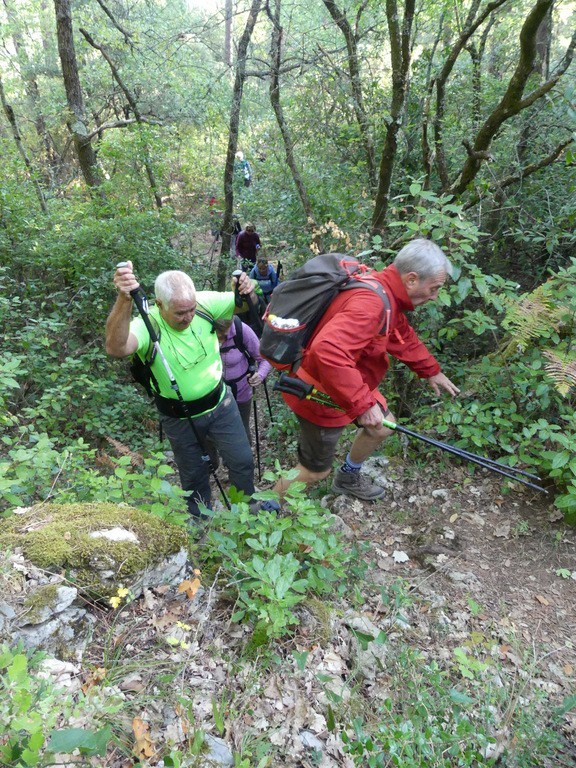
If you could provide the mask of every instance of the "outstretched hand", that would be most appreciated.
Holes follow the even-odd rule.
[[[435,394],[440,395],[442,389],[449,393],[453,397],[460,393],[460,389],[446,376],[441,372],[428,378],[428,382]]]

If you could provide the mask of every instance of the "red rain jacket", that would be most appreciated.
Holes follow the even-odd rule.
[[[339,293],[322,318],[304,352],[302,363],[296,375],[329,395],[343,411],[321,405],[308,400],[298,400],[295,396],[283,394],[285,401],[295,413],[320,426],[338,427],[352,422],[377,402],[375,391],[389,368],[389,354],[404,363],[421,378],[428,378],[440,372],[440,366],[418,337],[406,318],[405,312],[414,309],[396,268],[391,264],[382,271],[371,274],[382,283],[390,302],[391,313],[388,336],[380,335],[384,321],[385,309],[381,298],[369,289],[357,288]],[[382,396],[378,393],[378,401],[383,402]]]

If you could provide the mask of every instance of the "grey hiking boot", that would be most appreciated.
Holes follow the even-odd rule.
[[[332,491],[340,494],[344,494],[356,497],[365,500],[374,500],[382,497],[385,493],[385,489],[373,483],[368,476],[358,472],[345,472],[338,468],[332,484]]]

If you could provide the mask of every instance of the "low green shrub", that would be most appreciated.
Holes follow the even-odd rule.
[[[233,621],[252,621],[264,639],[277,638],[286,634],[299,621],[293,609],[309,595],[335,594],[345,587],[350,556],[343,548],[338,536],[331,530],[332,518],[318,503],[305,497],[303,484],[293,484],[285,500],[286,514],[282,515],[262,510],[253,513],[246,503],[233,504],[231,510],[221,510],[214,515],[213,526],[208,535],[209,563],[216,565],[226,574],[229,586],[233,588],[237,605]],[[269,498],[273,494],[261,493],[256,497]]]
[[[55,754],[71,754],[76,751],[84,757],[105,755],[109,742],[114,738],[110,724],[122,705],[119,698],[112,696],[102,697],[85,695],[80,693],[73,696],[64,689],[56,687],[47,677],[40,674],[40,664],[45,656],[37,651],[27,655],[21,648],[12,649],[5,645],[0,648],[0,764],[6,768],[25,768],[54,765]],[[95,730],[82,728],[59,728],[61,724],[79,718],[92,724]]]

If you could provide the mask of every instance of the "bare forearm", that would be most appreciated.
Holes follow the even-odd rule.
[[[130,323],[132,315],[132,299],[124,293],[119,293],[115,303],[108,317],[106,324],[106,352],[114,357],[124,357],[134,353],[137,347],[137,343],[136,339],[130,332]]]

